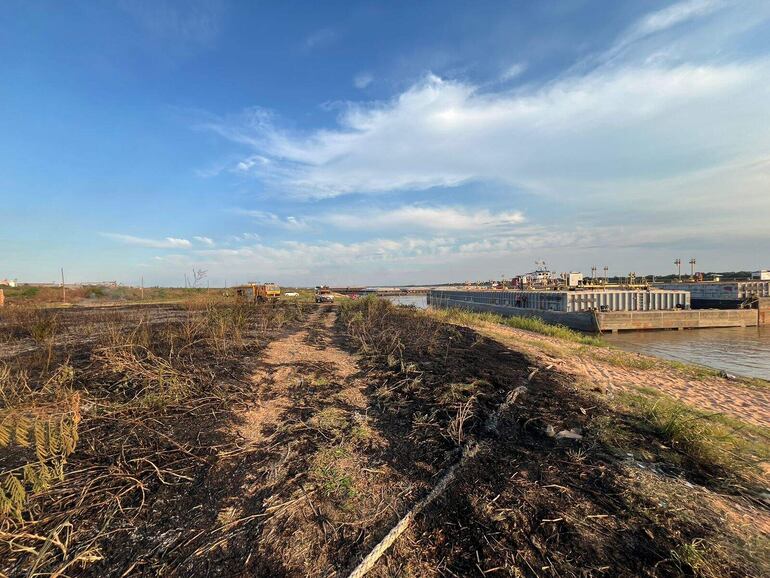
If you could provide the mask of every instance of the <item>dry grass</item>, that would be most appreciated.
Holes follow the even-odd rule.
[[[249,308],[196,301],[183,306],[99,314],[58,311],[55,332],[38,344],[23,321],[14,329],[0,321],[0,337],[19,353],[4,357],[0,367],[1,411],[47,416],[40,446],[52,457],[61,416],[78,414],[76,450],[64,456],[62,475],[35,489],[33,478],[25,479],[21,512],[9,512],[0,519],[0,571],[10,575],[260,575],[311,576],[344,575],[457,460],[458,445],[477,444],[478,450],[439,500],[414,520],[414,527],[381,562],[373,575],[425,576],[482,574],[583,576],[609,574],[658,577],[763,575],[762,540],[746,528],[730,530],[702,497],[718,498],[729,512],[761,513],[750,461],[733,470],[730,461],[766,457],[767,433],[713,415],[699,415],[645,389],[616,397],[592,394],[568,375],[473,331],[374,299],[340,305],[339,323],[333,325],[334,308],[323,306],[305,320],[303,307],[290,304]],[[36,443],[18,447],[14,428],[0,456],[0,473],[40,462]],[[255,423],[259,439],[238,437],[246,408],[272,413],[270,423]],[[562,439],[547,432],[575,429],[584,439]],[[278,343],[296,348],[277,356]],[[489,417],[505,406],[491,428]],[[286,326],[278,342],[262,350]]]
[[[0,363],[0,445],[7,448],[0,455],[0,480],[4,480],[0,503],[0,574],[72,574],[104,558],[101,543],[106,535],[129,535],[140,518],[149,514],[148,501],[162,489],[191,484],[210,452],[209,445],[220,443],[214,430],[195,436],[188,423],[200,425],[224,413],[241,394],[243,385],[231,375],[240,355],[269,341],[275,332],[305,315],[299,305],[250,307],[197,300],[175,308],[140,310],[119,314],[45,310],[34,307],[9,307],[0,312],[0,334],[5,344],[23,343],[22,353]]]
[[[496,320],[464,312],[445,314],[398,310],[366,299],[342,308],[348,335],[379,377],[371,387],[382,411],[389,421],[408,420],[399,443],[407,442],[411,462],[441,463],[439,455],[452,453],[459,443],[482,439],[490,433],[479,426],[504,393],[524,382],[529,392],[498,425],[494,438],[482,451],[441,505],[416,526],[410,542],[384,563],[383,575],[468,575],[495,571],[537,576],[536,567],[558,575],[591,575],[595,572],[655,576],[760,576],[770,562],[756,550],[757,528],[725,528],[720,517],[696,500],[696,495],[717,496],[737,512],[762,507],[762,465],[767,463],[770,432],[719,415],[707,414],[646,388],[618,394],[600,394],[543,368],[533,375],[525,360],[523,377],[515,378],[516,357],[468,331],[448,328],[435,319],[471,326]],[[634,370],[650,369],[652,360],[618,353],[617,363]],[[573,430],[583,433],[580,441],[561,440],[548,431]],[[615,351],[586,347],[604,356]]]

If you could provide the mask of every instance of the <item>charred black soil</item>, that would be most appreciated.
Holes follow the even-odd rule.
[[[709,462],[704,456],[670,444],[660,430],[606,400],[603,393],[468,328],[440,322],[418,312],[374,300],[339,307],[280,305],[246,308],[228,306],[162,307],[142,312],[91,313],[51,322],[46,311],[10,314],[1,328],[3,346],[24,343],[24,349],[2,355],[3,420],[13,431],[0,456],[3,478],[13,474],[26,485],[25,499],[5,513],[0,526],[0,567],[7,575],[346,576],[459,458],[463,447],[478,443],[478,452],[464,464],[446,491],[424,511],[375,565],[371,576],[762,576],[768,573],[766,480]],[[66,452],[50,439],[50,423],[69,423],[77,413],[78,437],[74,451]],[[16,443],[14,427],[25,420],[49,428],[40,443]],[[14,469],[42,463],[52,470],[61,462],[62,475],[37,484]],[[57,446],[40,456],[36,445]]]

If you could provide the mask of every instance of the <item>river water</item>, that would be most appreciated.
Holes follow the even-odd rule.
[[[404,296],[398,296],[386,297],[386,299],[398,305],[411,306],[421,309],[427,309],[427,295],[406,295]]]
[[[664,358],[708,366],[734,374],[770,380],[770,326],[758,327],[714,329],[701,329],[677,331],[628,332],[602,336],[608,343],[625,350],[652,355]]]
[[[726,371],[733,374],[770,380],[770,326],[761,327],[689,330],[685,331],[638,331],[603,335],[605,341],[621,349],[678,361],[703,365]],[[386,298],[397,304],[426,308],[427,302],[426,296],[395,296]]]

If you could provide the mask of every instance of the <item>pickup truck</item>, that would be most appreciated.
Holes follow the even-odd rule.
[[[333,295],[331,291],[328,287],[324,286],[320,286],[315,288],[315,303],[333,303],[334,299]]]

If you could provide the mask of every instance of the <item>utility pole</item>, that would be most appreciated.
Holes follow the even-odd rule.
[[[696,260],[694,257],[690,259],[689,263],[691,266],[691,278],[694,279]]]
[[[62,302],[66,304],[66,295],[65,280],[63,266],[61,269],[62,290]]]
[[[678,273],[678,277],[681,282],[681,260],[680,258],[676,258],[674,261],[674,263],[677,267]]]

